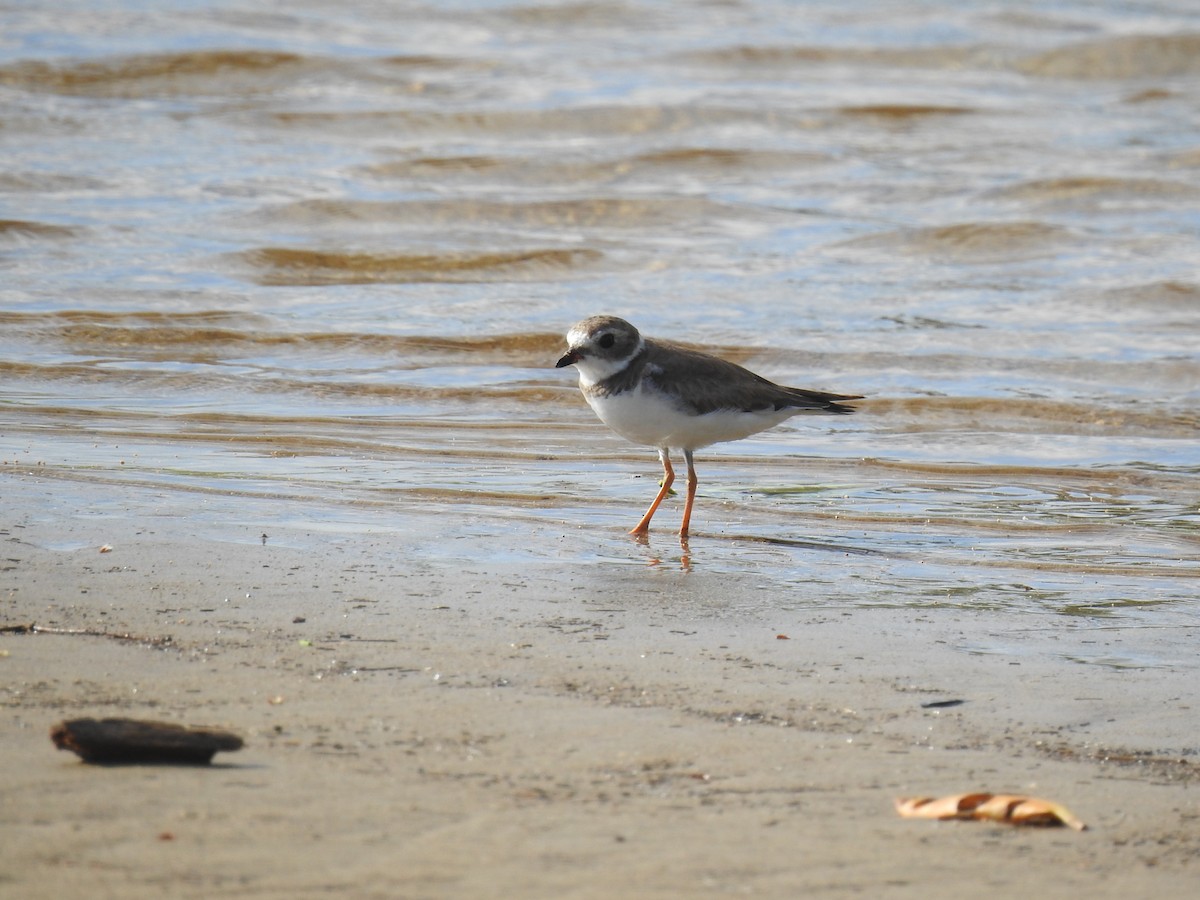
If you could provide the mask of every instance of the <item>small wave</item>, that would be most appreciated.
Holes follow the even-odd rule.
[[[539,26],[554,29],[577,27],[611,26],[627,29],[636,24],[648,26],[652,19],[652,13],[624,2],[596,2],[592,0],[580,0],[559,5],[549,4],[520,4],[498,7],[492,14],[499,18],[525,26]]]
[[[999,199],[1049,205],[1066,205],[1094,208],[1108,204],[1142,201],[1167,202],[1174,200],[1193,202],[1200,194],[1200,190],[1185,183],[1149,178],[1127,178],[1091,176],[1034,180],[991,191],[987,196]]]
[[[397,335],[357,332],[288,332],[275,329],[271,320],[258,315],[219,311],[185,313],[69,311],[42,313],[0,312],[0,325],[6,333],[32,340],[65,343],[75,354],[120,353],[125,356],[158,358],[164,352],[173,361],[216,360],[228,355],[245,356],[248,347],[269,348],[273,354],[286,347],[319,353],[376,354],[387,359],[389,367],[401,369],[446,365],[501,365],[550,368],[564,345],[561,333],[525,332],[479,336]],[[0,360],[0,371],[13,376],[36,377],[39,372],[75,375],[75,369],[42,368],[37,364]],[[88,363],[79,363],[83,371],[95,371]]]
[[[937,105],[902,104],[877,104],[875,105],[847,106],[837,108],[838,113],[842,116],[905,121],[925,117],[958,116],[972,113],[976,111],[969,107]]]
[[[149,324],[162,324],[229,323],[244,324],[248,322],[265,323],[266,319],[258,315],[224,310],[205,310],[186,312],[163,312],[147,310],[119,311],[65,309],[42,312],[12,312],[0,310],[0,325],[34,327],[41,325],[51,325],[57,328],[60,323]]]
[[[642,138],[656,134],[676,137],[689,132],[741,126],[757,130],[770,127],[773,131],[810,128],[811,117],[800,112],[696,104],[692,105],[598,105],[543,109],[515,109],[491,108],[460,110],[455,109],[316,111],[253,111],[253,125],[311,130],[325,134],[332,132],[352,133],[360,139],[367,134],[391,138],[400,133],[412,139],[450,137],[459,142],[466,137],[483,135],[510,139],[528,137],[543,140],[547,134],[591,136],[607,140],[620,135]]]
[[[0,191],[11,193],[51,194],[60,192],[101,190],[109,186],[103,180],[90,177],[50,172],[26,171],[24,172],[0,172]]]
[[[552,159],[530,156],[493,156],[483,155],[432,157],[394,160],[365,166],[361,171],[368,177],[422,182],[440,180],[449,177],[497,184],[543,186],[548,183],[583,185],[591,183],[598,185],[642,179],[660,186],[665,178],[719,177],[724,174],[736,177],[765,171],[804,168],[828,162],[831,157],[821,153],[801,151],[772,151],[742,148],[717,148],[682,146],[637,154],[601,159],[556,156]]]
[[[90,310],[62,310],[42,313],[0,312],[0,324],[8,334],[39,342],[62,342],[75,352],[110,353],[120,350],[127,354],[139,355],[152,350],[170,347],[173,358],[190,359],[200,356],[207,359],[213,356],[212,346],[219,344],[233,345],[253,339],[254,334],[267,334],[268,323],[265,318],[254,315],[221,311],[202,311],[186,313],[167,313],[147,311],[113,312]],[[5,362],[8,371],[15,372],[16,362]],[[189,352],[179,357],[179,347],[189,348]]]
[[[1200,438],[1200,417],[1150,409],[1143,405],[1127,408],[1031,398],[957,397],[872,398],[857,404],[860,412],[897,419],[901,430],[949,430],[991,432],[1102,435],[1122,435],[1135,434],[1142,437],[1178,438]]]
[[[432,176],[457,175],[468,173],[481,173],[508,172],[522,165],[533,165],[523,158],[511,159],[494,156],[473,155],[469,156],[421,157],[374,164],[364,167],[362,171],[371,176],[383,178],[423,178]]]
[[[545,280],[561,276],[602,259],[601,252],[589,249],[538,249],[508,252],[419,254],[385,254],[321,251],[269,246],[237,255],[260,271],[255,280],[264,285],[326,285],[339,284],[464,282],[530,280]]]
[[[0,239],[7,238],[46,238],[59,239],[73,237],[79,233],[76,229],[64,226],[33,221],[0,219]]]
[[[1067,229],[1036,221],[972,222],[936,227],[900,230],[854,238],[833,246],[895,252],[909,255],[927,255],[938,261],[974,264],[1039,258],[1056,254],[1073,241],[1072,233]]]
[[[1111,289],[1103,292],[1099,296],[1105,301],[1114,305],[1142,307],[1149,309],[1184,312],[1193,315],[1200,312],[1200,285],[1175,281],[1164,281]]]
[[[1066,291],[1052,301],[1120,321],[1134,319],[1144,319],[1162,324],[1172,322],[1179,329],[1185,328],[1194,329],[1200,322],[1200,285],[1178,281],[1162,281],[1124,285],[1100,290],[1085,286]],[[1139,368],[1137,381],[1145,387],[1151,376],[1151,369],[1165,370],[1164,376],[1172,370],[1181,390],[1186,390],[1186,385],[1200,382],[1200,359],[1180,355],[1141,364]],[[1184,331],[1179,331],[1180,347],[1189,339]],[[1102,368],[1095,364],[1097,373]]]
[[[71,95],[134,98],[156,95],[172,95],[208,92],[215,87],[223,93],[230,90],[229,79],[235,77],[246,81],[244,87],[251,89],[263,74],[284,69],[295,71],[304,65],[305,57],[290,53],[240,50],[210,50],[191,52],[128,56],[62,64],[33,61],[18,62],[0,69],[0,84],[27,90]]]
[[[1079,79],[1119,79],[1178,76],[1200,72],[1200,34],[1190,33],[1175,35],[1134,35],[1103,39],[1055,49],[1017,62],[1016,69],[1031,76]]]
[[[419,226],[424,231],[432,226],[457,228],[502,226],[559,231],[588,228],[658,228],[700,221],[735,218],[743,219],[753,214],[751,210],[692,196],[666,196],[662,197],[591,197],[578,199],[518,202],[465,199],[394,201],[335,200],[331,199],[306,200],[268,209],[255,216],[275,224],[316,225],[326,230],[331,222],[403,225]]]
[[[955,47],[865,48],[843,47],[739,45],[676,55],[673,59],[687,63],[707,66],[762,67],[786,67],[820,65],[840,65],[919,68],[924,69],[956,69],[990,60],[995,53],[985,47]]]
[[[1200,168],[1200,149],[1192,149],[1173,154],[1168,160],[1169,167],[1173,169],[1190,168]]]
[[[46,388],[77,385],[89,391],[100,389],[113,391],[112,399],[66,395],[53,404],[43,400],[11,404],[27,418],[32,415],[85,416],[125,415],[148,418],[157,416],[146,408],[190,407],[199,399],[207,408],[236,405],[253,405],[252,396],[271,396],[277,408],[289,398],[310,397],[379,403],[400,408],[404,403],[421,405],[449,403],[496,412],[500,404],[542,407],[549,403],[571,405],[577,394],[574,385],[526,382],[440,384],[435,385],[259,374],[247,379],[244,374],[228,375],[206,364],[211,361],[202,359],[189,371],[180,371],[181,365],[158,371],[142,366],[123,367],[109,363],[40,364],[0,360],[0,375],[11,381],[9,388],[18,381],[36,384],[44,395]],[[456,367],[480,362],[467,356],[459,356]],[[158,403],[148,403],[147,397],[158,397]],[[550,372],[552,363],[541,363]],[[9,425],[18,428],[15,418]],[[123,392],[132,386],[134,393]]]
[[[379,58],[345,59],[263,50],[213,49],[184,52],[122,56],[78,62],[60,63],[24,61],[0,67],[0,84],[24,90],[65,95],[130,99],[211,95],[242,97],[277,92],[317,76],[341,80],[394,82],[399,74],[409,80],[421,72],[488,67],[484,62],[425,55],[394,56]],[[424,81],[405,82],[418,93],[425,89]]]

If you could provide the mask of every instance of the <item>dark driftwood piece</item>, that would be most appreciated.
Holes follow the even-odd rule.
[[[122,632],[114,632],[91,629],[72,629],[49,626],[40,626],[34,623],[13,625],[0,625],[0,634],[44,634],[74,636],[104,637],[156,646],[164,646],[172,644],[173,640],[171,636],[146,636]]]
[[[243,745],[242,738],[232,733],[203,728],[190,728],[169,723],[121,718],[94,719],[82,718],[62,722],[52,728],[51,739],[58,748],[75,752],[86,762],[102,764],[128,764],[143,763],[193,765],[208,764],[216,752],[239,750]]]

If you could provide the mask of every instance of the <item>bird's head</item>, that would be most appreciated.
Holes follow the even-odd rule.
[[[592,316],[574,325],[567,333],[568,350],[555,364],[559,368],[574,364],[580,373],[581,383],[594,383],[610,376],[621,370],[643,348],[643,340],[637,329],[625,320],[611,316]]]

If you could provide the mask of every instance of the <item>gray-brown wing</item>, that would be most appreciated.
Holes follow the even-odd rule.
[[[678,345],[647,341],[645,366],[641,375],[665,393],[675,397],[681,406],[698,415],[718,410],[729,409],[749,412],[786,409],[809,410],[831,413],[851,413],[853,409],[838,402],[862,398],[844,395],[780,386],[734,363]]]

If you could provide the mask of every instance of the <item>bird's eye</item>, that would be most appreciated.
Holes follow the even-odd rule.
[[[598,344],[601,348],[606,349],[611,348],[615,342],[615,336],[611,333],[605,333],[599,339]]]

